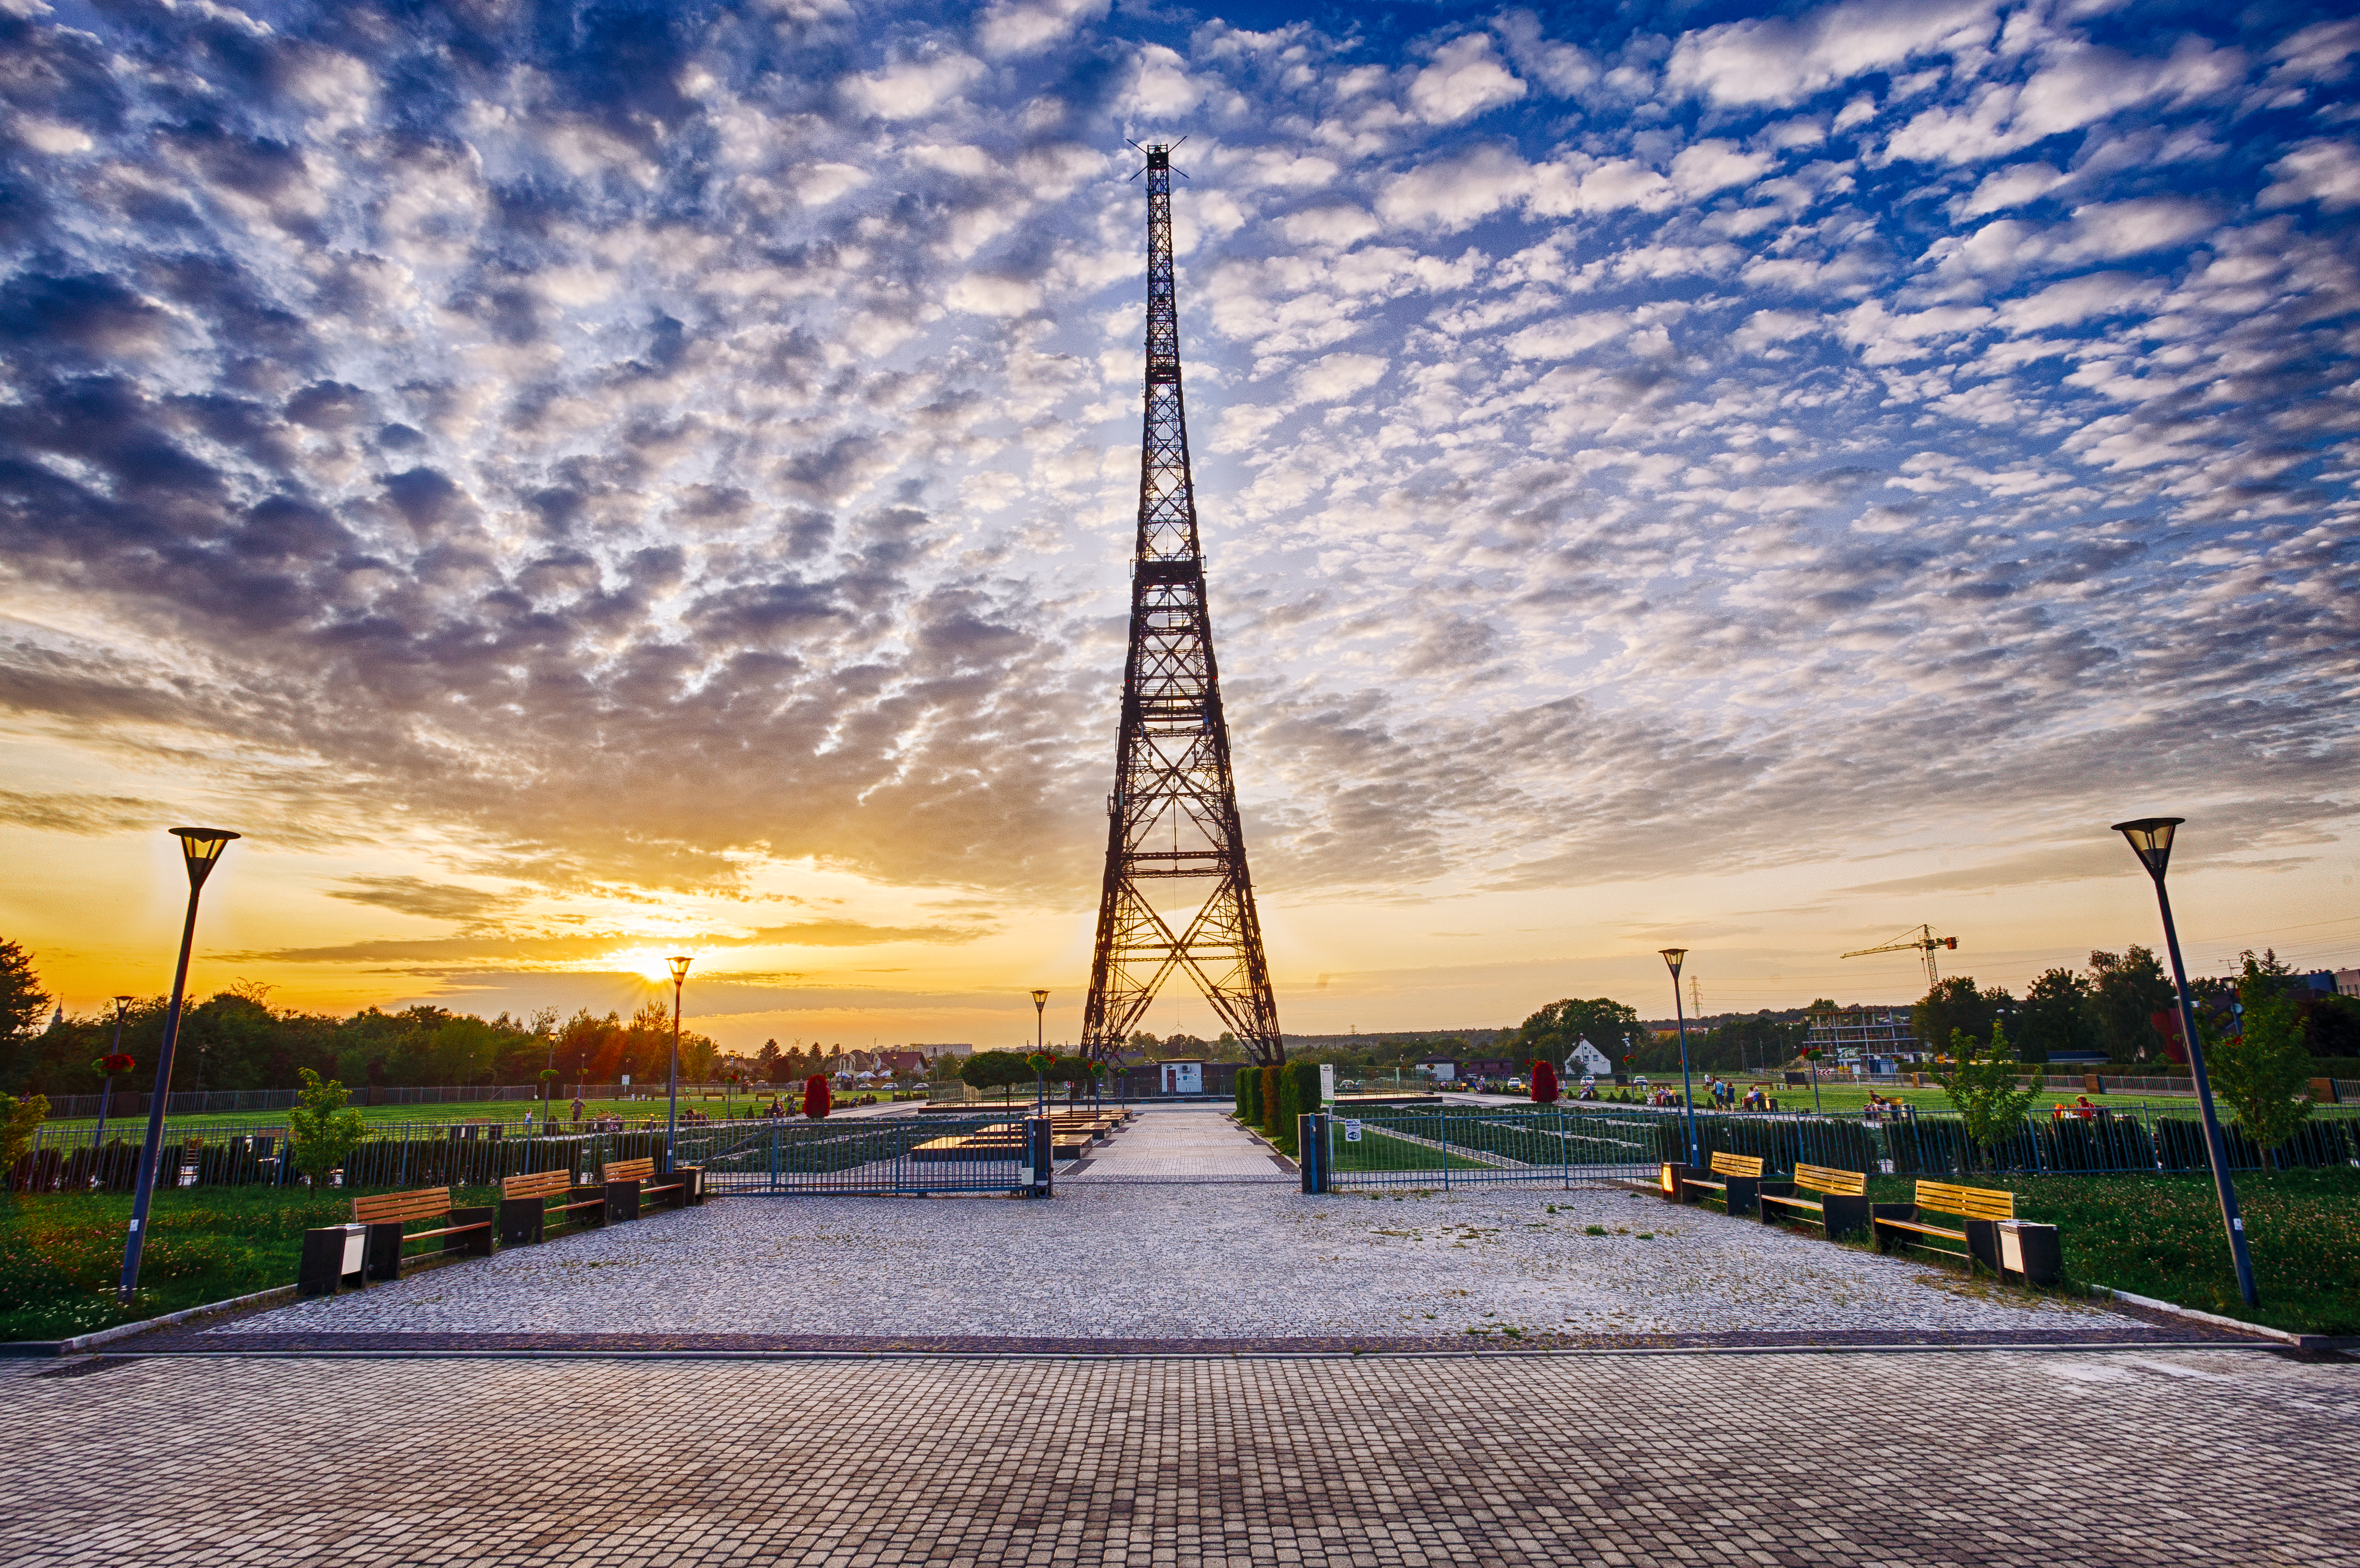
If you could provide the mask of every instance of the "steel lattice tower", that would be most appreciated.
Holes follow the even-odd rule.
[[[1142,460],[1129,641],[1103,890],[1084,1028],[1084,1050],[1098,1059],[1113,1058],[1174,969],[1185,969],[1254,1061],[1275,1064],[1284,1055],[1246,859],[1218,679],[1185,430],[1172,246],[1170,146],[1147,146],[1148,276]],[[1179,925],[1147,897],[1149,884],[1166,890],[1164,902]]]

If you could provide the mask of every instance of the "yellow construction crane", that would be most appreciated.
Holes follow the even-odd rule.
[[[1840,955],[1848,958],[1904,951],[1917,951],[1921,954],[1927,974],[1929,991],[1939,983],[1939,975],[1935,954],[1938,950],[1956,950],[1959,944],[1958,938],[1935,935],[1928,925],[1920,925],[1913,934],[1907,933],[1887,943]]]

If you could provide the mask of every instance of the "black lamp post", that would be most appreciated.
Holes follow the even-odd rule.
[[[1045,1062],[1037,1060],[1046,1056],[1044,1040],[1045,1018],[1045,1003],[1050,992],[1044,988],[1035,988],[1030,993],[1036,1005],[1036,1073],[1038,1103],[1042,1108],[1042,1114],[1045,1114]]]
[[[681,1030],[681,998],[685,978],[693,960],[690,955],[673,955],[667,960],[675,987],[674,1024],[670,1067],[666,1169],[668,1173],[672,1168],[676,1134],[679,1048]]]
[[[103,1072],[102,1102],[93,1138],[93,1151],[101,1147],[111,1102],[112,1084],[116,1075],[110,1064],[121,1056],[121,1038],[127,1011],[133,998],[126,995],[113,997],[115,1008],[115,1029],[108,1056],[109,1070]]]
[[[169,830],[181,840],[190,893],[166,1027],[160,1048],[147,1129],[137,1175],[134,1203],[118,1292],[119,1304],[129,1306],[137,1288],[139,1262],[162,1147],[161,1143],[175,1050],[182,1018],[186,979],[202,887],[226,845],[243,835],[227,830],[183,827]]]
[[[2158,817],[2115,823],[2113,830],[2123,833],[2155,885],[2176,987],[2182,1027],[2207,1141],[2208,1155],[2242,1297],[2248,1306],[2258,1305],[2248,1249],[2226,1157],[2224,1139],[2218,1121],[2166,887],[2166,872],[2175,831],[2186,819]]]
[[[1669,969],[1672,977],[1680,1042],[1683,1083],[1683,1101],[1689,1164],[1694,1166],[1702,1164],[1699,1144],[1695,1127],[1688,1041],[1679,993],[1678,979],[1687,949],[1667,948],[1660,952]]]

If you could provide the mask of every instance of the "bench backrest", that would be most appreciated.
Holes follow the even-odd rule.
[[[605,1180],[608,1181],[647,1181],[652,1178],[654,1171],[654,1161],[650,1157],[635,1160],[608,1161],[605,1171]]]
[[[1826,1195],[1860,1197],[1865,1195],[1865,1175],[1860,1172],[1798,1163],[1795,1169],[1794,1180],[1797,1186]]]
[[[2015,1194],[2009,1192],[1980,1189],[1920,1180],[1916,1186],[1916,1204],[1920,1208],[1981,1220],[2011,1220],[2015,1218]]]
[[[564,1169],[508,1177],[502,1181],[502,1196],[511,1199],[545,1198],[567,1193],[573,1183],[572,1173]]]
[[[447,1187],[397,1193],[356,1196],[354,1200],[354,1219],[358,1224],[390,1224],[446,1216],[452,1209],[451,1192]]]
[[[1762,1157],[1740,1155],[1718,1150],[1711,1155],[1710,1169],[1716,1175],[1759,1179],[1763,1173],[1764,1160]]]

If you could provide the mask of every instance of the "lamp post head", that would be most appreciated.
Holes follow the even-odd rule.
[[[1044,1008],[1046,1000],[1050,993],[1046,988],[1032,990],[1031,995],[1036,1005],[1036,1009]]]
[[[1677,978],[1688,949],[1681,948],[1667,948],[1660,951],[1674,978]]]
[[[692,955],[673,955],[667,959],[672,977],[674,981],[676,987],[683,984],[693,960]]]
[[[118,1020],[122,1019],[127,1013],[128,1008],[134,998],[127,995],[120,995],[111,998],[115,1003]]]
[[[228,830],[191,827],[180,827],[169,831],[181,839],[186,870],[193,891],[201,888],[228,842],[241,838],[241,834]]]
[[[2112,830],[2124,834],[2142,865],[2159,884],[2164,878],[2176,828],[2186,819],[2175,817],[2156,817],[2114,823]]]

